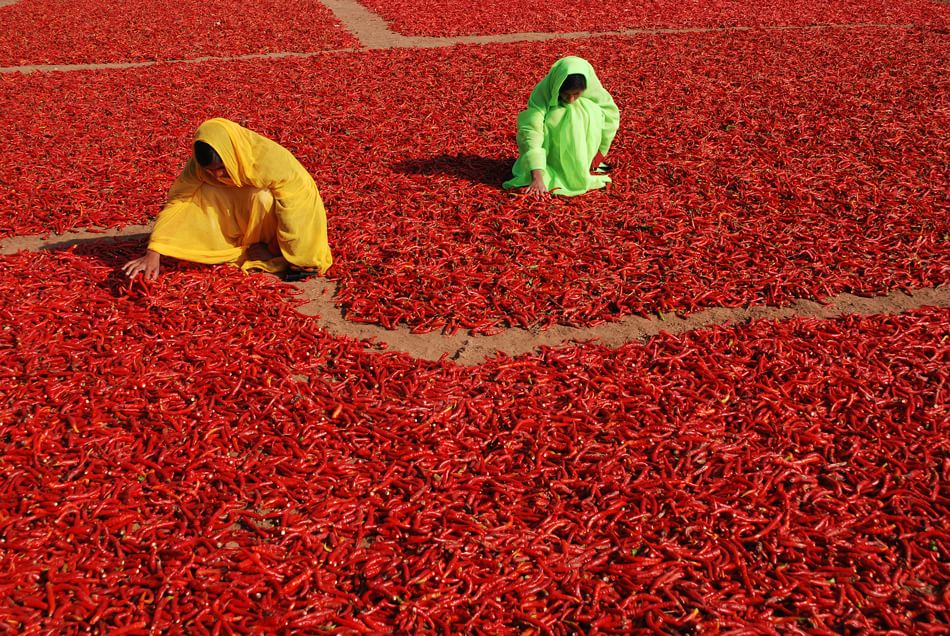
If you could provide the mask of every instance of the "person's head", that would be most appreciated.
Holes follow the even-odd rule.
[[[559,90],[559,100],[566,104],[571,104],[582,96],[587,87],[587,82],[585,76],[579,73],[573,73],[566,77]]]
[[[227,182],[231,180],[223,161],[216,151],[208,144],[202,141],[196,141],[194,144],[194,155],[197,162],[206,171],[215,177],[218,181]]]

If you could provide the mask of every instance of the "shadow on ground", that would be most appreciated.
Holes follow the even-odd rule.
[[[511,177],[511,169],[514,161],[509,158],[496,158],[467,154],[459,154],[453,155],[443,154],[432,157],[407,159],[393,164],[393,170],[407,174],[432,176],[437,175],[445,175],[472,182],[493,186],[500,188],[502,183]]]

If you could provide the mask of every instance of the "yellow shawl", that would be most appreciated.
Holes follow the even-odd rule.
[[[172,186],[165,206],[158,217],[148,247],[162,255],[202,263],[233,263],[245,269],[258,268],[273,272],[286,270],[288,263],[302,267],[317,267],[322,274],[332,265],[332,256],[328,244],[326,213],[320,194],[312,177],[293,155],[279,144],[223,118],[205,121],[197,130],[194,140],[208,143],[221,157],[232,183],[222,183],[198,164],[193,155]],[[266,243],[277,257],[267,261],[253,261],[246,258],[246,248],[255,243]]]

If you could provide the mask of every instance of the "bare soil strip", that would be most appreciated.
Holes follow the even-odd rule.
[[[406,46],[403,41],[405,37],[390,30],[385,20],[380,16],[373,12],[356,0],[321,0],[323,5],[329,9],[350,33],[360,41],[364,47],[374,49],[398,48]]]
[[[207,56],[185,59],[161,60],[134,62],[96,63],[68,64],[40,64],[4,67],[0,67],[0,74],[43,72],[66,72],[117,69],[127,69],[147,67],[163,64],[191,64],[207,62],[227,62],[244,60],[298,58],[309,58],[328,54],[356,52],[361,49],[344,48],[311,52],[289,52],[250,54],[223,57]]]
[[[311,301],[297,310],[306,315],[316,315],[320,325],[332,333],[358,339],[371,339],[388,349],[406,353],[417,359],[436,360],[444,356],[461,365],[477,365],[499,353],[515,356],[532,352],[543,346],[553,347],[572,342],[596,341],[607,346],[616,347],[631,341],[647,339],[663,332],[679,333],[714,325],[736,324],[759,319],[777,320],[797,317],[832,318],[846,315],[897,314],[927,306],[950,307],[950,287],[915,289],[911,293],[893,292],[885,296],[866,298],[844,293],[828,299],[823,303],[801,299],[788,307],[757,306],[746,308],[711,308],[683,317],[672,315],[654,318],[627,316],[616,322],[581,328],[556,325],[546,330],[530,330],[510,328],[494,336],[475,336],[460,332],[450,336],[441,333],[413,334],[405,327],[390,330],[374,325],[364,325],[348,322],[332,301],[335,285],[324,279],[312,279],[296,285]]]
[[[359,10],[352,7],[356,3],[345,0],[326,0],[325,4],[344,22],[344,26],[360,40],[365,49],[422,48],[436,48],[467,44],[485,44],[542,41],[557,39],[576,39],[612,36],[663,35],[716,32],[740,32],[758,30],[775,31],[827,29],[855,29],[870,28],[903,29],[913,28],[914,24],[880,24],[872,23],[830,24],[799,26],[787,25],[756,27],[745,26],[697,28],[647,28],[602,32],[541,33],[537,32],[449,37],[410,37],[394,33],[387,28],[384,21],[359,5]],[[241,60],[294,58],[306,58],[339,53],[350,53],[361,49],[344,48],[311,52],[288,52],[253,54],[223,57],[206,56],[197,58],[130,62],[68,64],[40,64],[0,67],[0,74],[43,72],[66,72],[95,70],[139,68],[163,64],[188,64],[206,62],[225,62]],[[347,22],[341,16],[362,13],[369,15],[351,16]],[[346,5],[343,13],[337,13],[336,5]]]
[[[95,242],[107,245],[117,240],[144,239],[151,233],[152,225],[131,225],[125,226],[121,229],[100,229],[92,228],[87,230],[70,232],[58,235],[56,234],[10,237],[6,239],[0,239],[0,255],[14,254],[20,251],[25,251],[29,252],[54,249],[65,249],[74,245],[91,242]]]
[[[476,365],[499,353],[514,356],[531,352],[543,346],[557,346],[569,342],[597,341],[608,346],[618,346],[630,341],[649,338],[663,332],[678,333],[713,325],[732,324],[757,319],[783,319],[797,317],[831,318],[851,314],[896,314],[927,306],[950,307],[950,286],[914,290],[910,293],[894,292],[884,296],[867,298],[844,293],[820,303],[801,299],[789,307],[710,308],[684,317],[673,315],[651,318],[628,316],[617,321],[586,328],[576,328],[557,325],[547,330],[530,330],[512,328],[493,336],[475,336],[461,332],[451,336],[440,333],[414,334],[406,327],[388,330],[379,326],[349,322],[333,301],[336,289],[334,282],[319,277],[295,284],[306,303],[297,310],[302,314],[315,317],[319,325],[334,334],[361,340],[371,340],[390,350],[403,352],[418,359],[435,360],[446,357],[462,365]],[[0,254],[65,248],[84,243],[99,243],[106,245],[117,240],[146,239],[151,226],[137,225],[117,230],[87,231],[48,236],[13,237],[0,242]]]

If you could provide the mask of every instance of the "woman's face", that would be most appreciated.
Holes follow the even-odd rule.
[[[567,104],[572,104],[583,95],[585,89],[577,89],[567,90],[559,92],[559,99],[562,103]]]
[[[204,169],[210,174],[219,182],[225,185],[234,185],[223,163],[219,161],[206,165]]]

